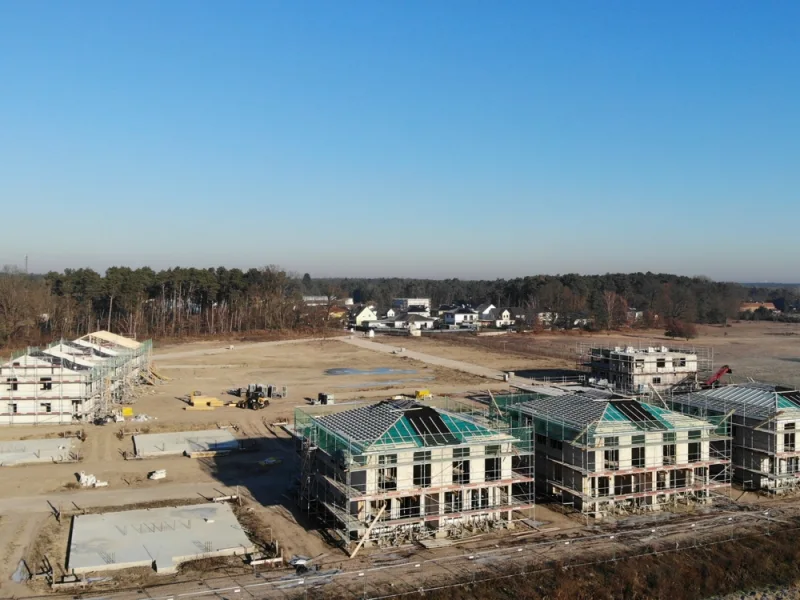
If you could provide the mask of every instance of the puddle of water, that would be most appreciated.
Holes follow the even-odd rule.
[[[345,375],[373,375],[406,374],[414,374],[418,371],[413,370],[386,368],[379,368],[363,370],[362,369],[342,368],[332,368],[325,371],[326,375],[334,376]]]

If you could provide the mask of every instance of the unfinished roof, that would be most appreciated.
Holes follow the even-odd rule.
[[[640,348],[629,346],[624,347],[617,346],[612,348],[600,347],[591,347],[590,352],[591,358],[609,358],[613,356],[624,356],[640,358],[654,357],[657,358],[680,357],[695,357],[697,353],[683,349],[664,346]]]
[[[800,392],[785,387],[761,383],[748,383],[726,386],[675,396],[672,401],[702,410],[720,414],[733,410],[736,415],[744,417],[763,418],[770,417],[780,410],[787,411],[800,410]]]
[[[140,348],[142,344],[141,343],[126,337],[106,331],[102,330],[87,334],[78,339],[95,340],[100,340],[125,348],[134,350]]]
[[[632,399],[612,399],[594,398],[581,395],[564,395],[538,398],[515,406],[520,412],[546,421],[560,424],[580,431],[591,426],[594,433],[635,433],[643,431],[663,431],[687,428],[704,428],[713,427],[710,423],[686,415]]]
[[[315,418],[316,422],[330,432],[348,441],[360,451],[404,447],[408,448],[476,443],[482,440],[505,439],[512,440],[510,436],[494,431],[462,417],[408,400],[387,400],[374,405],[366,406]]]

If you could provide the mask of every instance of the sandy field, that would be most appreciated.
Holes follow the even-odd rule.
[[[77,446],[81,456],[80,463],[32,465],[3,468],[0,472],[0,564],[11,571],[22,556],[35,566],[44,551],[56,561],[63,556],[65,527],[55,527],[49,503],[67,515],[96,507],[140,504],[178,498],[221,495],[239,491],[247,501],[253,528],[282,541],[285,553],[314,556],[330,550],[321,533],[297,511],[292,500],[299,464],[290,436],[274,423],[293,419],[294,409],[322,391],[335,394],[338,403],[359,399],[378,399],[427,387],[436,395],[453,395],[503,389],[505,384],[462,371],[360,347],[335,339],[309,341],[237,343],[231,350],[225,342],[196,342],[159,348],[154,353],[155,368],[170,380],[159,385],[142,387],[132,410],[154,418],[145,422],[61,427],[17,427],[0,429],[0,441],[60,436],[64,432],[82,429],[87,438]],[[133,452],[132,435],[139,433],[210,429],[232,426],[235,436],[252,445],[254,451],[224,457],[193,459],[177,456],[140,460],[125,460]],[[255,382],[288,387],[288,398],[273,400],[268,408],[258,411],[226,407],[210,411],[187,411],[186,396],[193,391],[235,401],[225,390]],[[104,489],[78,489],[76,472],[91,473],[110,484]],[[147,480],[147,472],[166,468],[167,479],[159,481]],[[265,469],[257,463],[267,457],[281,458],[281,464]],[[12,593],[21,594],[25,588],[17,587]],[[544,364],[541,358],[526,362]]]
[[[745,381],[749,378],[800,388],[800,324],[791,324],[764,322],[732,322],[729,327],[715,326],[698,326],[699,336],[690,341],[665,338],[662,330],[649,330],[590,334],[564,333],[511,334],[491,337],[478,337],[471,335],[456,335],[404,339],[403,344],[413,349],[454,359],[470,361],[505,370],[515,370],[520,374],[541,377],[558,374],[558,369],[575,369],[578,344],[597,342],[606,345],[622,345],[650,341],[654,344],[678,344],[682,346],[703,346],[712,348],[715,368],[728,364],[733,370],[730,381]],[[384,343],[397,344],[392,338],[375,338]]]
[[[165,502],[169,499],[221,495],[238,490],[246,500],[249,526],[264,538],[280,538],[286,553],[314,556],[332,551],[321,532],[296,510],[292,498],[299,466],[290,436],[274,423],[292,419],[295,407],[323,391],[335,394],[338,403],[356,399],[378,399],[427,387],[436,395],[468,395],[489,389],[502,390],[507,384],[469,372],[469,365],[539,377],[574,372],[577,343],[596,339],[608,344],[639,338],[665,340],[659,331],[611,336],[597,335],[511,334],[497,337],[451,336],[444,338],[375,338],[376,345],[403,346],[410,351],[450,360],[450,368],[339,339],[245,343],[228,350],[225,342],[196,342],[157,348],[154,354],[155,367],[170,380],[154,387],[143,387],[132,409],[155,418],[146,422],[83,426],[87,438],[80,445],[81,463],[3,468],[0,472],[0,563],[8,571],[24,556],[35,564],[43,550],[56,557],[63,551],[64,529],[54,526],[48,501],[67,515],[96,507]],[[747,376],[800,386],[800,328],[776,324],[734,323],[731,328],[703,327],[694,344],[714,347],[716,365],[731,364],[736,380]],[[252,452],[196,460],[178,456],[144,460],[126,460],[123,454],[133,452],[131,436],[136,433],[206,429],[232,426],[236,436],[254,447]],[[288,387],[288,398],[275,400],[267,409],[256,411],[227,407],[209,411],[187,411],[186,396],[193,391],[234,401],[224,391],[256,382]],[[0,429],[0,440],[50,437],[79,427],[17,427]],[[562,531],[581,524],[537,505],[537,520],[554,524]],[[103,490],[77,490],[75,472],[84,471],[110,483]],[[0,581],[0,596],[23,595],[26,588],[10,588]],[[167,480],[148,481],[147,472],[166,468]],[[257,463],[268,456],[282,459],[280,464],[264,470]]]

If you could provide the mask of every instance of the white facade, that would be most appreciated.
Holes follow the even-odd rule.
[[[376,321],[378,317],[373,307],[369,306],[364,307],[356,310],[352,319],[356,326],[361,326],[367,323],[372,321]]]
[[[420,330],[425,329],[433,329],[436,323],[436,319],[424,317],[419,315],[410,314],[395,322],[395,328],[403,328]]]
[[[329,301],[329,296],[314,296],[306,295],[302,297],[302,298],[305,305],[310,306],[326,306]]]
[[[675,394],[667,397],[671,406],[682,411],[719,419],[729,415],[731,422],[733,478],[746,489],[760,489],[777,493],[796,490],[800,477],[800,446],[798,438],[800,431],[800,391],[786,387],[759,383],[734,384],[685,394]]]
[[[443,432],[444,421],[435,426],[437,410],[404,402],[381,408],[382,403],[373,407],[347,410],[334,417],[321,417],[317,426],[296,421],[300,434],[314,452],[303,462],[303,480],[308,485],[300,493],[330,513],[339,523],[339,534],[346,543],[356,543],[369,530],[368,541],[397,533],[427,536],[431,531],[444,534],[452,528],[492,521],[510,525],[513,511],[531,508],[534,501],[532,464],[513,466],[513,459],[521,454],[515,444],[520,441],[511,435],[482,428],[475,429],[465,437]],[[353,443],[347,439],[363,427],[369,427],[387,417],[382,415],[390,415],[376,431],[390,426],[393,419],[401,420],[372,442]],[[451,432],[470,425],[462,421]]]
[[[475,310],[460,308],[444,312],[444,324],[448,326],[456,326],[477,324],[479,320],[479,315]]]
[[[511,312],[507,309],[502,309],[496,313],[495,326],[499,328],[506,327],[514,324],[515,320],[512,317]]]
[[[611,401],[573,395],[553,397],[521,404],[517,410],[535,429],[536,479],[538,490],[598,519],[616,513],[626,514],[633,510],[659,510],[679,496],[705,502],[709,500],[711,492],[729,486],[730,454],[711,447],[719,437],[715,433],[716,426],[704,420],[659,408],[657,413],[650,412],[648,405],[631,400]],[[575,422],[565,423],[565,417],[576,415]],[[596,405],[598,412],[590,414]],[[635,418],[624,416],[623,411]]]
[[[47,425],[68,424],[75,420],[92,419],[96,411],[115,401],[121,400],[127,385],[136,379],[140,371],[148,366],[150,344],[136,342],[104,332],[95,332],[72,342],[57,342],[44,349],[32,349],[0,365],[0,425]]]
[[[476,310],[479,314],[479,320],[490,320],[493,316],[496,310],[495,304],[487,303],[479,306]]]
[[[606,380],[620,390],[636,392],[646,392],[653,388],[660,391],[669,388],[686,380],[695,378],[698,370],[698,362],[697,355],[669,350],[667,347],[640,349],[619,347],[613,349],[595,348],[591,349],[590,364],[593,376]]]

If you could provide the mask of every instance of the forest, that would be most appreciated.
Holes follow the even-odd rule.
[[[60,338],[73,338],[99,328],[142,339],[235,334],[268,330],[315,330],[336,325],[328,316],[329,311],[312,310],[303,304],[302,295],[325,295],[332,305],[348,296],[357,302],[373,301],[385,309],[394,297],[431,297],[433,306],[490,302],[498,306],[517,306],[591,317],[598,329],[613,329],[624,323],[624,313],[632,306],[645,313],[648,319],[658,315],[660,322],[720,323],[737,315],[739,303],[746,299],[766,299],[778,291],[713,281],[707,278],[648,273],[592,275],[541,275],[505,280],[436,280],[392,278],[378,279],[336,278],[314,279],[308,274],[301,276],[274,265],[246,270],[218,268],[173,268],[156,272],[150,268],[111,267],[104,274],[85,268],[35,275],[7,266],[0,273],[0,346],[37,344]]]

